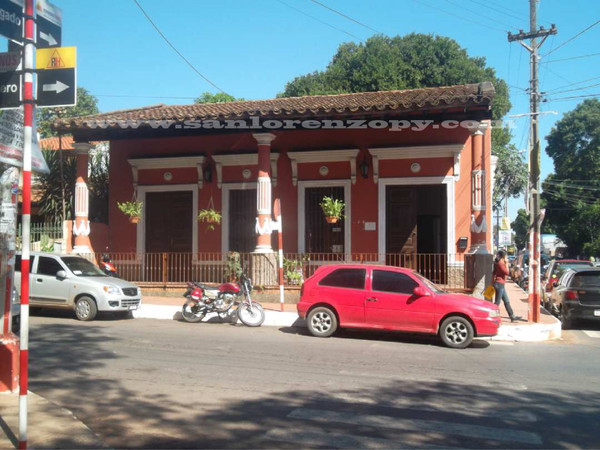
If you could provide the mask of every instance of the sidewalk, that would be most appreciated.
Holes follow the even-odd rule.
[[[29,391],[27,398],[28,402],[28,448],[53,449],[107,448],[102,441],[84,424],[69,411]],[[5,449],[18,448],[19,418],[19,393],[0,393],[0,448]]]
[[[496,341],[526,341],[533,342],[561,338],[561,326],[559,320],[543,309],[539,323],[527,323],[528,311],[527,293],[514,283],[508,280],[506,287],[515,315],[523,317],[520,321],[513,323],[509,319],[503,304],[499,305],[502,316],[502,323],[497,336],[488,339]],[[182,320],[181,313],[181,308],[185,300],[181,297],[144,296],[141,308],[134,312],[134,317],[139,318]],[[261,303],[265,311],[265,321],[263,326],[293,327],[306,327],[305,321],[299,318],[295,304],[283,303],[283,312],[279,303]],[[221,321],[216,314],[209,314],[203,321]]]

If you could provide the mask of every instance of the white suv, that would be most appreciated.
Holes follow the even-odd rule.
[[[141,304],[141,290],[135,285],[122,279],[106,276],[103,271],[86,259],[75,255],[62,255],[32,251],[30,259],[31,272],[30,277],[30,306],[35,307],[73,309],[79,320],[89,321],[94,319],[98,311],[120,313],[130,315],[132,310],[138,309]],[[21,279],[21,256],[19,253],[16,258],[14,281],[15,287],[20,293]]]

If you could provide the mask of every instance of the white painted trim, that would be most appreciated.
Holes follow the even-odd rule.
[[[230,190],[242,190],[257,189],[257,185],[256,181],[247,181],[249,182],[235,183],[224,183],[222,186],[222,210],[221,233],[221,248],[224,256],[229,250],[229,210]]]
[[[298,183],[298,170],[297,168],[298,164],[322,162],[343,162],[347,161],[350,163],[351,175],[351,180],[352,184],[356,184],[356,159],[359,153],[359,149],[346,149],[342,150],[327,150],[305,151],[291,151],[287,154],[291,161],[292,171],[292,182],[295,187]]]
[[[305,239],[306,227],[304,210],[305,198],[305,189],[309,187],[321,187],[340,186],[344,188],[344,201],[346,205],[344,212],[345,217],[344,222],[344,253],[347,260],[351,259],[351,226],[352,222],[351,215],[352,204],[351,199],[351,180],[315,180],[313,181],[298,181],[298,188],[298,253],[305,253]]]
[[[223,184],[222,177],[222,168],[225,166],[254,166],[258,165],[258,153],[245,153],[243,154],[228,154],[212,155],[212,159],[215,160],[217,180],[217,186],[221,189]],[[270,157],[271,177],[273,186],[277,186],[277,162],[279,158],[279,153],[271,152]]]
[[[385,261],[386,247],[385,243],[386,229],[386,187],[394,185],[437,185],[442,184],[446,185],[447,207],[446,211],[447,219],[447,248],[446,253],[453,258],[455,246],[455,184],[453,176],[441,176],[439,177],[413,177],[391,178],[384,178],[379,180],[378,195],[378,219],[379,225],[378,230],[378,251],[380,263]]]
[[[192,204],[193,208],[192,215],[192,251],[195,256],[198,252],[198,226],[197,222],[198,208],[198,184],[182,184],[180,185],[166,185],[138,186],[136,194],[138,201],[146,202],[146,194],[150,192],[165,192],[188,191],[192,191]],[[146,253],[145,248],[146,220],[146,209],[144,206],[142,213],[142,217],[137,226],[136,247],[137,254],[142,254]]]
[[[183,157],[164,157],[150,158],[128,159],[128,161],[132,168],[133,182],[134,188],[138,183],[138,174],[139,170],[156,169],[162,169],[183,168],[196,167],[198,175],[198,188],[203,188],[203,165],[206,160],[206,156],[185,156]]]
[[[373,148],[367,149],[372,156],[373,166],[374,182],[377,183],[379,178],[379,160],[415,159],[449,157],[454,158],[454,174],[457,178],[460,174],[459,170],[460,158],[460,154],[464,147],[465,143],[458,143],[454,144],[433,145],[417,146],[396,147],[378,148]]]

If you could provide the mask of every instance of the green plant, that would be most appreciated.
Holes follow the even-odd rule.
[[[54,250],[54,242],[52,241],[48,235],[45,234],[41,236],[40,241],[41,251],[44,252],[53,252]]]
[[[117,202],[117,205],[120,211],[132,218],[140,218],[142,214],[143,202],[139,201],[128,201],[121,203]]]
[[[214,224],[220,224],[222,216],[220,212],[212,208],[204,209],[199,211],[198,216],[198,220],[207,223],[207,230],[214,230]]]
[[[333,217],[337,219],[340,219],[344,217],[342,213],[344,209],[345,205],[343,201],[339,200],[326,196],[324,196],[320,204],[324,214],[327,217]]]
[[[299,260],[296,260],[284,258],[283,261],[283,267],[284,275],[289,285],[299,285],[303,283],[303,263],[308,260],[308,256],[306,256]]]
[[[228,252],[226,261],[225,266],[225,277],[226,281],[234,281],[238,279],[242,273],[241,257],[240,253],[236,252]]]

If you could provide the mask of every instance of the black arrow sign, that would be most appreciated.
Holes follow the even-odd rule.
[[[38,70],[37,84],[38,84],[37,106],[42,107],[67,106],[72,106],[76,104],[76,95],[77,91],[76,86],[76,68],[68,68],[66,69]]]
[[[21,88],[21,84],[20,75],[13,72],[0,73],[0,109],[16,108],[20,106]]]

